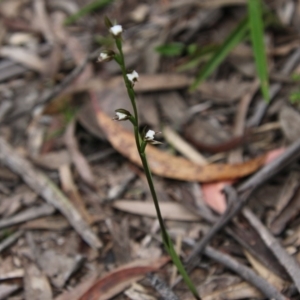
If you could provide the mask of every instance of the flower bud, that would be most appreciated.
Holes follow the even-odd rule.
[[[138,73],[134,70],[131,72],[127,73],[127,77],[130,82],[132,85],[133,87],[136,81],[137,82],[139,77]]]
[[[111,50],[106,50],[102,52],[101,52],[98,57],[98,60],[96,61],[101,62],[109,61],[113,59],[115,55],[115,52]]]
[[[149,141],[154,140],[155,133],[156,132],[152,130],[148,130],[145,136],[145,140]]]
[[[120,121],[124,121],[130,119],[132,115],[131,114],[130,112],[124,109],[118,109],[116,110],[115,111],[116,115],[115,116],[113,119],[113,120]]]
[[[154,145],[155,144],[162,144],[161,142],[154,140],[155,134],[159,133],[160,132],[156,132],[152,130],[148,130],[144,136],[144,141]]]
[[[121,25],[115,25],[111,27],[110,28],[109,30],[111,34],[115,37],[119,37],[123,31],[123,29]]]

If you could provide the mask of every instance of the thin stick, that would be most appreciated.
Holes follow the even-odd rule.
[[[195,246],[195,250],[193,252],[193,257],[190,256],[187,260],[189,264],[194,257],[197,252],[199,255],[206,245],[207,245],[217,232],[221,230],[224,226],[228,224],[234,216],[238,214],[245,204],[254,190],[260,186],[292,162],[296,160],[300,157],[300,139],[294,143],[280,156],[272,162],[268,164],[252,176],[237,188],[237,192],[239,193],[238,201],[234,201],[234,203],[231,208],[226,211],[221,217],[212,227],[205,237],[203,238],[203,242],[201,241]]]
[[[204,254],[214,260],[222,264],[228,268],[235,272],[245,280],[250,283],[263,293],[268,299],[285,300],[288,299],[283,295],[273,286],[267,281],[263,278],[258,275],[251,269],[243,265],[236,260],[231,257],[230,256],[220,252],[211,247],[207,246],[204,250]]]
[[[102,243],[99,238],[85,221],[74,206],[55,184],[55,183],[48,178],[45,174],[35,169],[29,161],[22,157],[15,151],[12,148],[4,139],[0,137],[0,162],[22,178],[27,185],[50,204],[57,208],[68,220],[73,227],[83,239],[93,248],[98,249],[102,247]]]
[[[30,113],[35,109],[40,106],[43,106],[51,101],[56,97],[74,81],[81,73],[84,69],[87,64],[90,60],[94,60],[99,51],[99,50],[96,51],[86,56],[82,63],[72,70],[65,78],[61,83],[57,85],[50,91],[45,92],[45,93],[39,101],[32,107],[26,109],[7,118],[0,122],[0,126],[11,122]]]
[[[291,277],[297,288],[300,293],[300,268],[299,264],[295,258],[287,253],[286,251],[277,240],[269,231],[257,217],[253,214],[251,210],[244,208],[242,212],[244,217],[245,217],[257,232],[268,247],[276,257],[282,266],[284,267]]]
[[[152,287],[154,287],[157,292],[166,300],[179,300],[179,299],[163,280],[156,275],[152,273],[148,273],[146,277],[149,281],[150,282]]]
[[[265,114],[268,107],[271,102],[276,96],[281,89],[282,87],[282,83],[275,83],[270,86],[270,102],[268,103],[262,99],[261,98],[255,108],[255,112],[253,116],[251,117],[247,123],[247,127],[253,127],[258,126],[261,122]],[[294,68],[297,62],[299,61],[300,57],[300,48],[298,48],[289,58],[283,67],[280,73],[280,74],[284,75],[288,75]]]
[[[17,231],[8,237],[6,238],[2,241],[1,240],[0,247],[0,253],[14,243],[22,236],[24,232],[23,230],[18,230],[20,231]]]

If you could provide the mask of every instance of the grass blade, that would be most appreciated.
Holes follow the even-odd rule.
[[[82,17],[98,9],[102,8],[107,5],[111,3],[114,0],[96,0],[85,6],[76,13],[70,16],[65,20],[64,25],[69,25],[75,22]]]
[[[252,46],[254,54],[255,62],[258,76],[260,80],[262,94],[266,101],[269,101],[269,88],[268,75],[267,60],[264,42],[263,36],[264,32],[263,16],[262,11],[262,5],[261,0],[248,0],[249,25],[250,27]]]
[[[203,47],[203,48],[196,51],[191,56],[188,62],[186,62],[178,67],[177,66],[176,71],[180,72],[185,71],[198,67],[199,64],[207,61],[211,58],[214,53],[218,50],[220,46],[218,45],[210,45]]]
[[[190,92],[196,89],[198,85],[210,75],[223,61],[227,56],[232,49],[243,40],[246,35],[248,28],[248,18],[245,18],[226,39],[222,46],[219,49],[212,57],[204,67],[198,75],[193,83],[190,88]]]

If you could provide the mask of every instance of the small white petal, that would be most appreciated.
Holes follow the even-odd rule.
[[[154,139],[155,131],[151,130],[148,130],[148,131],[145,136],[145,139],[148,140],[153,140]]]
[[[116,112],[117,120],[121,120],[119,121],[127,119],[127,115],[119,112]]]
[[[110,56],[106,53],[102,52],[102,54],[101,52],[98,58],[99,61],[103,61],[108,59],[109,57]]]
[[[123,31],[123,30],[121,25],[114,25],[114,26],[110,28],[110,32],[115,36],[116,36],[120,35]]]
[[[135,71],[131,71],[133,72],[127,74],[127,77],[130,82],[133,83],[137,81],[139,77],[138,73],[134,70]]]

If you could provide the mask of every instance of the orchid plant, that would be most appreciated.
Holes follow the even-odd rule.
[[[136,71],[127,71],[125,64],[124,56],[122,48],[122,37],[123,29],[121,25],[113,25],[111,21],[106,17],[105,20],[105,24],[114,39],[118,52],[117,53],[111,50],[107,50],[100,53],[98,60],[100,62],[114,60],[117,62],[121,69],[128,95],[132,104],[133,114],[122,108],[115,111],[115,116],[112,120],[121,121],[129,120],[133,125],[136,144],[138,152],[142,162],[155,207],[161,230],[162,237],[166,250],[171,257],[178,270],[188,287],[195,297],[197,299],[201,299],[200,298],[196,289],[188,275],[178,255],[174,249],[173,244],[165,226],[160,209],[159,204],[152,177],[152,174],[147,161],[146,150],[147,144],[160,144],[160,142],[155,140],[155,135],[157,132],[150,130],[146,131],[141,134],[139,131],[139,126],[138,113],[134,89],[134,86],[140,77]]]

